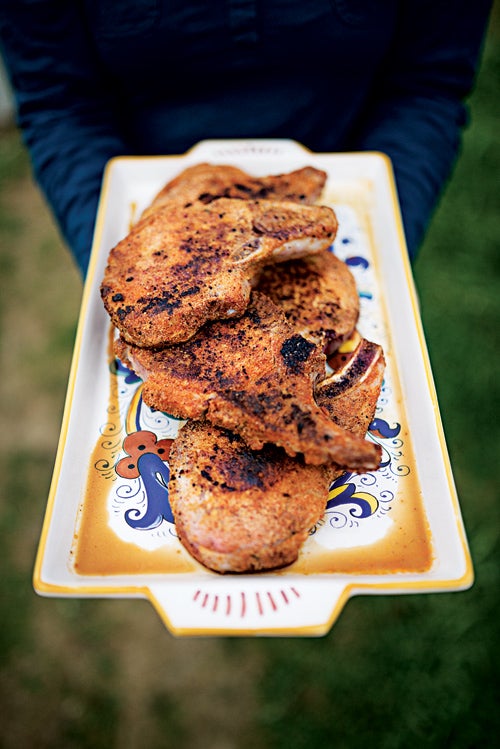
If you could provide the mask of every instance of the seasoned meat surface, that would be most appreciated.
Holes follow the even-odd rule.
[[[245,314],[237,320],[214,322],[206,325],[188,341],[156,351],[128,345],[121,340],[116,343],[116,352],[120,359],[131,366],[144,381],[143,398],[148,405],[180,418],[206,419],[216,425],[236,431],[252,449],[261,449],[266,442],[282,446],[289,455],[303,454],[308,464],[334,463],[355,471],[371,470],[378,466],[380,455],[377,446],[342,429],[315,403],[313,391],[315,383],[325,377],[325,357],[319,347],[297,334],[280,309],[262,293],[254,292]]]
[[[294,561],[311,528],[324,512],[329,485],[327,472],[323,466],[307,466],[302,460],[289,458],[284,451],[272,444],[259,451],[252,451],[240,437],[230,431],[216,427],[205,421],[189,421],[172,445],[170,457],[171,480],[169,484],[170,500],[179,538],[188,551],[201,563],[218,572],[248,572],[274,568],[289,564]]]
[[[358,344],[354,350],[348,354],[338,353],[328,361],[335,371],[316,385],[315,395],[317,403],[327,410],[333,420],[340,426],[355,434],[362,435],[366,433],[372,420],[382,384],[385,370],[385,361],[382,346],[360,337]]]
[[[257,287],[283,309],[287,318],[301,335],[323,345],[330,354],[337,349],[354,331],[359,315],[359,297],[354,277],[346,264],[329,250],[325,250],[317,254],[284,262],[277,265],[266,266],[260,276]]]
[[[313,204],[319,199],[325,184],[327,175],[324,171],[308,166],[290,173],[256,178],[235,166],[201,163],[187,168],[164,186],[143,213],[145,217],[165,204],[175,202],[182,206],[187,207],[200,202],[207,204],[218,198],[224,197],[233,199],[254,200],[270,199],[296,202],[306,204]]]
[[[296,560],[310,529],[324,515],[330,483],[343,472],[335,466],[308,466],[300,459],[292,459],[279,448],[267,445],[261,451],[252,451],[235,432],[218,428],[206,421],[189,421],[173,444],[169,459],[171,475],[169,487],[171,504],[180,540],[193,556],[204,565],[217,572],[251,572],[289,565]],[[316,391],[318,400],[332,418],[341,426],[362,437],[373,417],[383,378],[384,364],[381,348],[363,339],[350,359],[333,377],[318,384]]]
[[[334,212],[329,207],[307,206],[290,202],[248,201],[220,198],[206,205],[200,204],[187,209],[176,205],[167,205],[140,221],[123,240],[111,250],[101,287],[101,294],[105,307],[123,339],[138,346],[155,347],[187,340],[208,320],[241,316],[247,307],[251,289],[262,267],[266,264],[321,251],[327,248],[336,236],[337,224]]]
[[[173,444],[169,459],[171,475],[169,491],[179,539],[196,559],[217,572],[245,572],[272,569],[295,561],[311,527],[321,518],[327,502],[330,483],[346,468],[355,472],[378,468],[381,448],[363,438],[374,413],[383,378],[384,360],[381,348],[361,338],[353,350],[342,345],[352,334],[359,316],[359,299],[351,271],[328,250],[337,232],[336,214],[329,208],[312,206],[322,193],[327,174],[310,166],[287,174],[256,178],[233,166],[202,164],[187,168],[160,191],[127,237],[111,250],[101,289],[103,302],[120,335],[115,353],[144,380],[143,399],[151,406],[188,421]],[[326,354],[334,372],[326,378]]]

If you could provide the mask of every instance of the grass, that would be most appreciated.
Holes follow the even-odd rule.
[[[2,551],[0,653],[0,747],[81,749],[142,747],[304,749],[312,747],[403,749],[407,747],[469,749],[494,747],[499,729],[499,553],[500,501],[498,488],[499,422],[499,293],[500,95],[500,27],[495,14],[475,92],[471,100],[472,124],[466,132],[462,154],[436,214],[414,270],[451,459],[475,565],[476,583],[469,592],[448,594],[351,599],[331,633],[320,639],[222,639],[176,640],[166,632],[149,604],[133,601],[50,600],[33,595],[31,574],[55,453],[81,290],[77,273],[31,180],[26,155],[15,130],[0,135],[0,317],[1,321],[0,540]]]

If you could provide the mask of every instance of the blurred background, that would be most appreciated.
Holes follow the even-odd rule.
[[[500,514],[499,470],[500,316],[500,3],[495,3],[475,91],[470,100],[471,119],[457,166],[436,213],[414,271],[449,450],[475,566],[476,581],[471,591],[449,594],[361,597],[351,599],[330,633],[321,639],[177,639],[168,633],[150,605],[144,601],[42,599],[33,593],[31,577],[55,456],[82,288],[79,277],[31,178],[28,158],[12,121],[8,90],[0,84],[0,535],[1,562],[0,597],[0,748],[179,749],[303,749],[314,747],[397,749],[411,747],[470,749],[496,747],[500,731],[499,704],[500,587],[499,544]]]

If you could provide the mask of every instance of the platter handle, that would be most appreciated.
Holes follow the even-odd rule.
[[[326,577],[315,581],[298,577],[273,578],[265,576],[252,577],[226,576],[213,578],[208,576],[187,584],[175,581],[150,584],[148,588],[148,598],[169,630],[175,635],[248,636],[320,636],[326,634],[340,613],[350,594],[345,581]]]
[[[195,157],[201,161],[206,160],[233,159],[240,157],[296,157],[311,153],[306,147],[291,139],[240,139],[218,140],[202,140],[189,151],[189,155]]]

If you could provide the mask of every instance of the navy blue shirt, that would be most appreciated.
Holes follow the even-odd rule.
[[[15,91],[18,121],[30,153],[36,176],[83,273],[87,267],[102,173],[107,160],[115,155],[181,154],[198,141],[209,138],[285,137],[295,139],[314,151],[378,150],[390,155],[394,167],[410,255],[414,257],[430,215],[455,159],[465,118],[464,98],[470,93],[491,4],[490,0],[345,0],[298,1],[280,0],[218,0],[188,3],[177,0],[2,0],[0,7],[0,35],[3,56]]]

